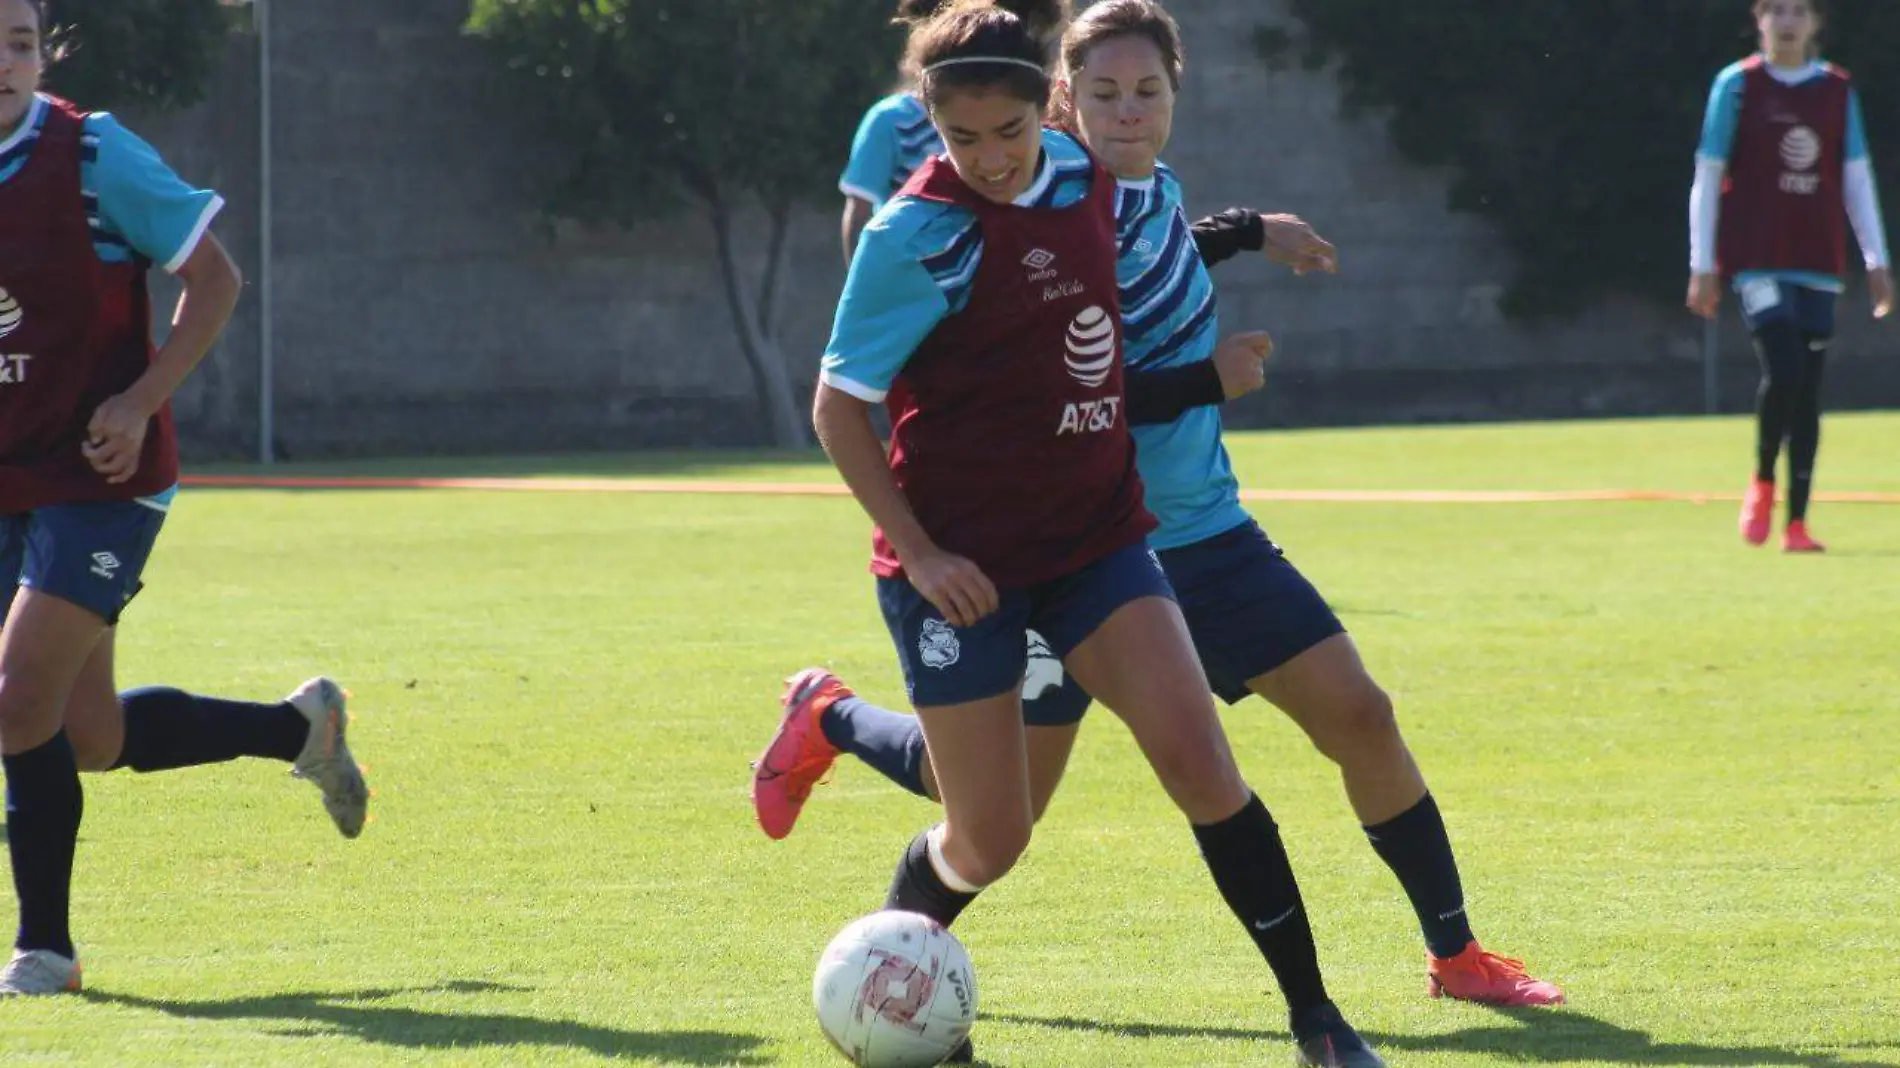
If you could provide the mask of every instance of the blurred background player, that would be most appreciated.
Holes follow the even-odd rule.
[[[1198,248],[1187,222],[1179,179],[1157,159],[1167,142],[1184,60],[1178,30],[1165,10],[1146,0],[1103,0],[1078,15],[1063,43],[1065,124],[1073,124],[1118,178],[1119,281],[1128,348],[1129,409],[1142,411],[1133,430],[1148,505],[1161,524],[1150,538],[1178,595],[1196,647],[1218,694],[1232,704],[1255,692],[1282,708],[1341,769],[1349,799],[1376,851],[1397,876],[1415,910],[1427,943],[1428,988],[1433,994],[1503,1005],[1549,1005],[1564,1000],[1559,988],[1528,975],[1521,963],[1483,950],[1470,928],[1458,868],[1444,821],[1396,724],[1390,699],[1370,676],[1342,625],[1320,595],[1244,510],[1221,438],[1220,399],[1259,386],[1223,368],[1234,355],[1217,344],[1215,291],[1205,268],[1249,244],[1247,213],[1235,210],[1203,223]],[[789,833],[803,800],[840,750],[851,752],[911,791],[933,797],[931,762],[917,719],[867,704],[829,673],[812,668],[793,679],[779,731],[761,759],[754,787],[762,826],[776,838]],[[1024,691],[1034,810],[1041,814],[1058,784],[1090,697],[1052,657],[1033,645]],[[1333,251],[1321,241],[1296,268],[1331,270]],[[1137,400],[1137,388],[1166,375],[1151,399]]]
[[[944,145],[916,88],[918,72],[905,62],[900,71],[905,87],[874,104],[863,116],[853,141],[850,158],[838,184],[845,198],[842,226],[844,258],[849,266],[861,232],[871,217],[928,159],[943,152]],[[1038,38],[1054,43],[1071,12],[1071,0],[996,0],[996,5],[1022,18]],[[914,27],[925,22],[948,5],[945,0],[898,0],[894,21]]]
[[[981,2],[955,5],[912,31],[909,60],[948,155],[930,160],[865,230],[845,286],[813,411],[820,438],[853,494],[873,519],[878,593],[931,754],[946,819],[912,841],[885,903],[950,923],[1022,855],[1034,822],[1020,692],[1031,625],[1074,674],[1124,719],[1191,828],[1218,887],[1275,972],[1287,1000],[1303,1064],[1381,1065],[1328,1000],[1299,891],[1270,816],[1236,769],[1166,580],[1143,541],[1155,521],[1144,509],[1122,405],[1114,180],[1067,136],[1040,128],[1050,89],[1044,45],[1017,16]],[[894,431],[889,455],[871,427],[869,405],[887,401]]]
[[[1789,552],[1822,552],[1825,547],[1810,534],[1806,522],[1820,432],[1821,384],[1846,267],[1846,221],[1850,220],[1864,255],[1874,316],[1886,318],[1894,302],[1890,263],[1858,95],[1846,71],[1817,59],[1815,42],[1824,15],[1819,0],[1756,0],[1753,6],[1761,51],[1724,69],[1716,78],[1705,115],[1691,196],[1691,277],[1687,303],[1699,316],[1716,316],[1723,278],[1733,283],[1760,359],[1757,466],[1740,512],[1741,535],[1751,546],[1765,543],[1772,525],[1777,461],[1785,439],[1788,450],[1788,512],[1782,547]]]
[[[80,971],[69,925],[70,884],[83,800],[78,772],[124,766],[150,771],[259,755],[293,763],[293,773],[316,782],[337,825],[351,837],[361,829],[368,792],[344,742],[344,696],[329,680],[312,680],[283,703],[259,704],[203,698],[165,687],[116,694],[113,678],[114,635],[176,492],[179,463],[168,401],[225,325],[241,291],[239,273],[208,226],[224,203],[216,194],[187,186],[141,141],[106,114],[89,114],[37,90],[48,61],[47,14],[39,0],[0,0],[0,248],[0,447],[0,744],[7,786],[7,840],[20,914],[14,953],[0,977],[0,994],[48,994],[80,988]],[[153,351],[145,271],[154,263],[179,276],[185,285],[168,340]]]

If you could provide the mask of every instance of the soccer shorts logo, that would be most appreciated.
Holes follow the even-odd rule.
[[[956,664],[960,658],[960,642],[953,628],[941,620],[929,619],[924,622],[919,639],[918,648],[921,661],[926,666],[940,671]]]

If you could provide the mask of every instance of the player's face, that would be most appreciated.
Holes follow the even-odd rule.
[[[1072,72],[1069,93],[1083,140],[1118,178],[1139,179],[1152,176],[1157,159],[1169,140],[1176,95],[1161,51],[1146,37],[1128,36],[1107,40],[1087,51],[1082,69]]]
[[[25,115],[39,86],[43,66],[40,29],[35,11],[25,0],[0,0],[0,138],[10,134]]]
[[[1808,0],[1773,0],[1761,10],[1758,21],[1763,50],[1773,57],[1805,57],[1820,26],[1820,19]]]
[[[1040,161],[1041,143],[1040,116],[1036,105],[997,88],[953,92],[933,110],[933,119],[961,178],[981,195],[996,203],[1009,203],[1029,189]]]

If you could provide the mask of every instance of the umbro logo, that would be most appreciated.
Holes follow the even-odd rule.
[[[1028,253],[1021,262],[1033,271],[1041,271],[1054,262],[1056,258],[1055,254],[1041,248],[1037,248]]]
[[[109,552],[100,552],[92,554],[93,565],[89,570],[94,574],[102,578],[110,580],[115,578],[117,570],[121,567],[121,563],[115,555]]]

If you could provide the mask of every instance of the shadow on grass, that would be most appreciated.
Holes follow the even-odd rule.
[[[479,981],[455,981],[427,987],[377,988],[336,992],[303,992],[221,1000],[187,1001],[88,991],[81,996],[92,1002],[158,1012],[188,1020],[247,1020],[285,1024],[269,1033],[290,1037],[346,1037],[390,1047],[429,1050],[478,1047],[542,1047],[586,1050],[600,1056],[685,1065],[765,1064],[769,1061],[758,1052],[766,1041],[758,1036],[718,1031],[628,1031],[556,1019],[489,1013],[433,1012],[387,1004],[394,999],[416,995],[528,992],[530,988]]]
[[[1497,1008],[1490,1010],[1510,1020],[1505,1025],[1469,1027],[1439,1035],[1401,1035],[1362,1031],[1367,1041],[1379,1052],[1471,1052],[1527,1063],[1590,1061],[1647,1065],[1711,1066],[1731,1068],[1881,1068],[1833,1054],[1804,1052],[1780,1047],[1659,1042],[1645,1032],[1619,1026],[1570,1009],[1531,1009]],[[1208,1038],[1241,1041],[1263,1040],[1291,1042],[1284,1031],[1084,1020],[1079,1018],[984,1014],[983,1020],[1064,1030],[1103,1033],[1125,1038]],[[1879,1049],[1900,1048],[1900,1042],[1880,1043]]]

